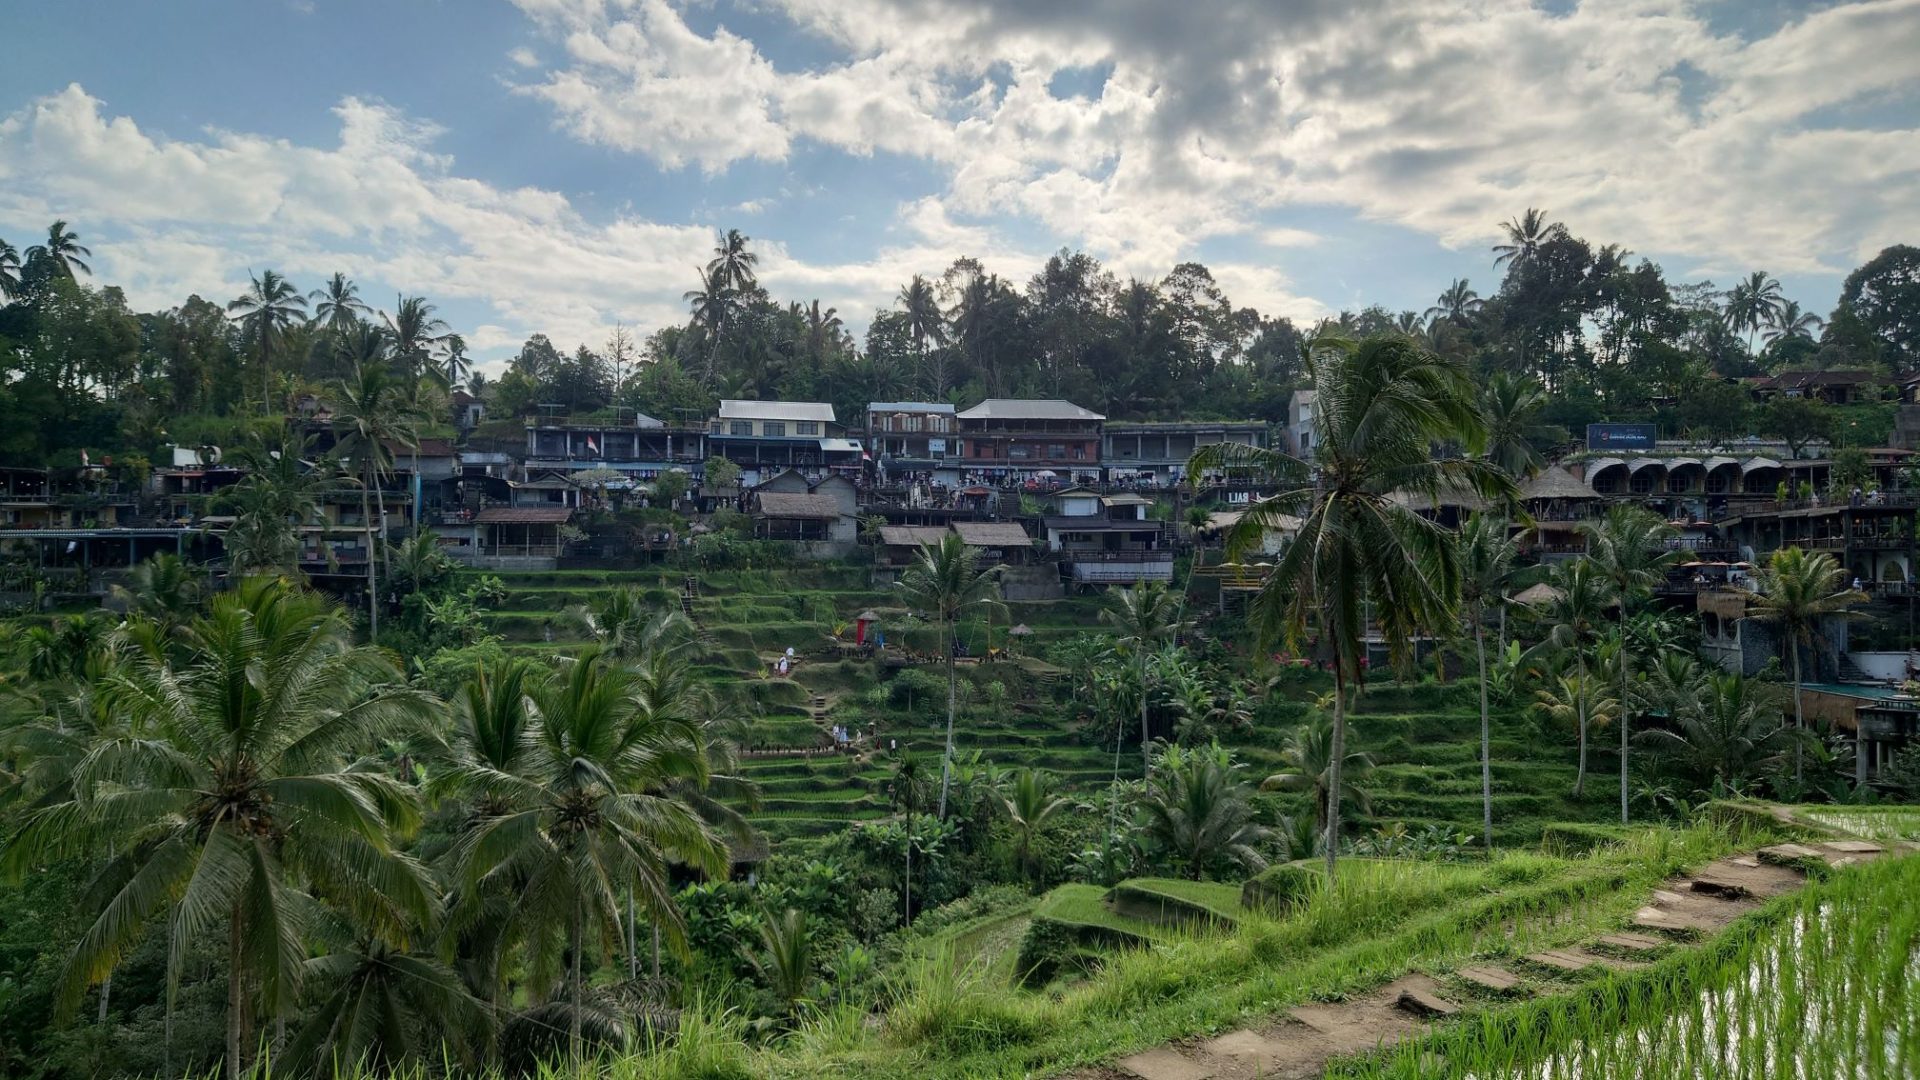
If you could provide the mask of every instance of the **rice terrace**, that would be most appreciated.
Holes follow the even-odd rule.
[[[288,0],[165,5],[83,0],[0,13],[0,391],[0,1080],[1595,1080],[1910,1080],[1920,1069],[1920,251],[1914,244],[1920,7],[1914,0],[1204,4],[778,0]]]

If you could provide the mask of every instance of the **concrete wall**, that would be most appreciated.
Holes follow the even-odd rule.
[[[1057,569],[1052,563],[1021,566],[1009,566],[1001,577],[1001,590],[1003,599],[1010,601],[1038,601],[1058,599],[1064,595],[1064,588]]]
[[[1851,662],[1870,678],[1891,681],[1901,681],[1907,679],[1907,667],[1910,662],[1920,664],[1920,652],[1851,652],[1846,654]]]

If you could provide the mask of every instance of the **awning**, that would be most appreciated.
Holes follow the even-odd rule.
[[[1701,459],[1690,457],[1678,457],[1669,459],[1665,463],[1670,472],[1685,466],[1703,466]]]
[[[822,438],[818,440],[821,451],[829,452],[845,452],[858,453],[862,451],[860,443],[855,440],[843,438]]]
[[[1735,458],[1723,456],[1708,457],[1704,462],[1705,468],[1710,472],[1729,465],[1738,466],[1739,462]]]
[[[1778,469],[1783,467],[1781,462],[1770,458],[1762,457],[1755,457],[1745,462],[1742,467],[1743,472],[1749,472],[1764,468]]]
[[[1629,474],[1635,474],[1649,467],[1667,467],[1667,462],[1654,458],[1638,458],[1628,462]]]
[[[1588,463],[1586,474],[1589,481],[1600,472],[1608,468],[1627,465],[1625,460],[1617,457],[1602,457]]]

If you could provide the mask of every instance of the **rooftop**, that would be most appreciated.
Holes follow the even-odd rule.
[[[719,403],[717,416],[721,419],[815,421],[835,423],[835,413],[831,404],[816,402],[795,402],[722,399]]]
[[[1071,402],[1059,399],[987,399],[973,407],[957,414],[959,419],[984,420],[1105,420],[1103,416]]]
[[[951,415],[956,412],[956,407],[949,403],[916,402],[904,401],[902,402],[870,402],[867,406],[868,412],[886,412],[931,413]]]
[[[757,496],[759,509],[763,516],[775,518],[814,519],[837,519],[842,515],[838,503],[833,497],[827,495],[779,492],[760,492]]]
[[[477,524],[558,524],[566,522],[572,515],[571,508],[560,506],[543,506],[539,507],[492,507],[480,510],[473,519]]]
[[[1030,545],[1032,539],[1020,524],[1012,522],[970,522],[952,522],[952,528],[968,545],[976,547],[1025,547]]]

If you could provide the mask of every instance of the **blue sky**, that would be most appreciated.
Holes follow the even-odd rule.
[[[1018,281],[1061,246],[1088,249],[1120,274],[1156,278],[1184,259],[1205,261],[1237,303],[1302,318],[1369,303],[1422,310],[1453,276],[1495,286],[1487,249],[1501,220],[1537,204],[1593,242],[1619,242],[1687,281],[1770,270],[1803,305],[1825,312],[1846,271],[1883,246],[1919,237],[1920,0],[1801,5],[1780,2],[1308,0],[1167,5],[1156,0],[516,0],[205,0],[5,5],[9,60],[0,67],[0,235],[24,248],[53,216],[67,217],[95,249],[97,272],[144,308],[236,293],[250,269],[274,266],[308,287],[341,268],[379,305],[400,291],[425,294],[491,359],[541,330],[563,345],[601,341],[616,320],[645,331],[672,319],[717,226],[752,234],[776,297],[833,303],[857,329],[914,272],[934,276],[962,254]]]

